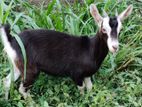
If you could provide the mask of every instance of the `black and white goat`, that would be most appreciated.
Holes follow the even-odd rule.
[[[21,75],[22,80],[21,84],[19,88],[19,92],[25,97],[27,96],[26,89],[31,85],[32,85],[38,75],[42,71],[48,74],[59,76],[67,76],[71,77],[81,91],[86,87],[88,91],[92,89],[92,83],[90,78],[99,68],[102,62],[108,53],[108,50],[113,53],[117,51],[119,46],[118,37],[122,25],[122,21],[129,16],[131,12],[133,7],[131,5],[119,15],[115,16],[116,17],[110,18],[107,14],[103,19],[99,13],[95,5],[96,4],[90,4],[90,10],[91,14],[98,25],[99,26],[99,30],[95,36],[91,38],[84,36],[78,37],[59,32],[55,31],[41,29],[39,30],[27,30],[20,33],[19,35],[25,47],[27,56],[27,64],[26,81],[23,80],[24,74],[24,67],[22,54],[19,46],[16,40],[10,35],[10,31],[9,26],[3,26],[1,29],[1,35],[4,45],[5,50],[8,56],[11,60],[14,68],[14,81],[16,81],[19,77]],[[11,82],[11,76],[10,74],[4,79],[4,84],[7,90],[6,95],[7,97],[10,86]]]

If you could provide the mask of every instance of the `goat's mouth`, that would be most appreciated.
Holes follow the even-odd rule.
[[[119,48],[120,47],[116,47],[112,46],[110,48],[109,46],[109,51],[112,53],[114,53],[118,52]]]
[[[115,53],[119,50],[119,43],[117,39],[113,40],[115,39],[108,38],[107,42],[108,48],[110,52]]]

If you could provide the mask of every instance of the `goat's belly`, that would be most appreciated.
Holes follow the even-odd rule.
[[[69,76],[70,72],[69,74],[69,70],[68,70],[63,66],[58,67],[60,66],[41,66],[40,65],[39,70],[46,73],[47,74],[57,76]]]
[[[62,71],[57,71],[59,70],[53,71],[41,70],[42,71],[46,73],[47,74],[55,76],[59,76],[64,77],[69,76],[68,72]]]

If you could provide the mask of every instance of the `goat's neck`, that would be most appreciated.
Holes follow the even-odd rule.
[[[104,40],[105,36],[107,39],[107,35],[102,33],[103,32],[98,31],[95,37],[91,38],[91,43],[93,51],[93,54],[95,62],[97,65],[99,67],[104,59],[108,53],[108,49],[106,41]]]

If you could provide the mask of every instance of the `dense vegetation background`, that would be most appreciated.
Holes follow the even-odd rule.
[[[89,93],[85,92],[85,95],[80,95],[78,90],[72,80],[69,78],[54,77],[52,76],[41,74],[31,89],[32,99],[24,100],[18,91],[20,80],[15,83],[13,88],[11,88],[9,101],[4,99],[4,90],[2,79],[10,72],[11,68],[10,64],[3,50],[3,46],[0,41],[0,107],[58,107],[121,107],[142,107],[142,2],[139,0],[95,0],[95,2],[101,13],[103,8],[109,15],[113,16],[117,7],[119,13],[123,11],[129,4],[133,4],[134,8],[132,14],[128,19],[124,21],[122,30],[120,36],[120,49],[118,53],[114,55],[110,54],[107,56],[104,62],[99,71],[92,77],[93,83],[93,90]],[[46,5],[38,5],[38,7],[30,4],[29,2],[20,0],[0,0],[0,23],[10,23],[11,27],[11,33],[16,34],[25,29],[36,29],[43,28],[52,29],[73,34],[79,35],[83,34],[88,36],[95,35],[97,28],[94,21],[89,12],[89,5],[94,2],[94,0],[86,0],[82,3],[75,2],[71,4],[65,0],[53,0]]]

